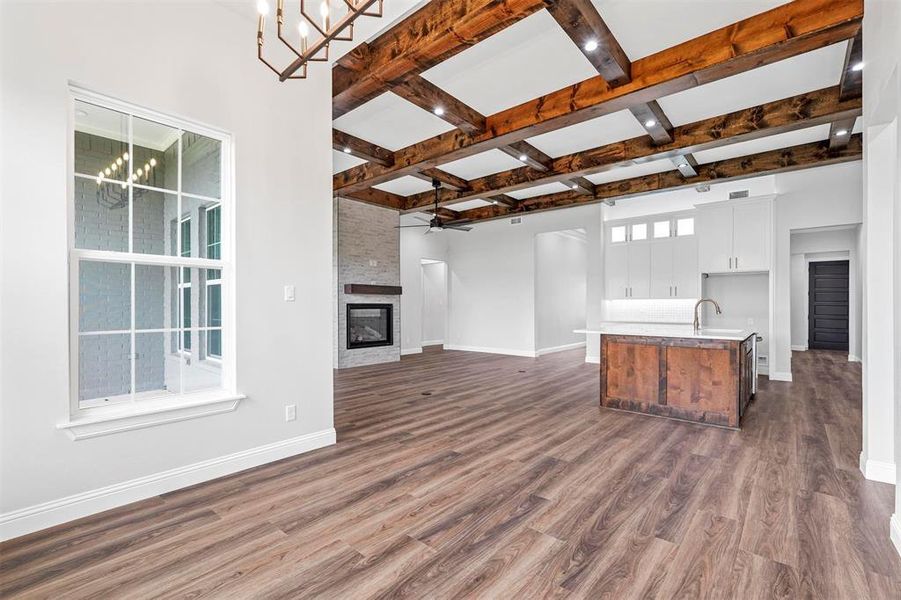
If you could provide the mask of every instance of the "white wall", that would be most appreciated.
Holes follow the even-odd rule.
[[[827,260],[849,260],[849,317],[848,321],[849,347],[849,359],[860,360],[861,352],[861,336],[862,314],[859,292],[860,266],[858,251],[860,226],[835,230],[794,231],[790,236],[791,268],[791,345],[793,349],[806,349],[808,344],[808,287],[809,263]]]
[[[901,200],[901,46],[901,4],[895,0],[866,0],[864,26],[864,143],[865,221],[862,246],[865,278],[864,297],[863,450],[861,454],[861,469],[867,477],[887,481],[899,481],[897,469],[901,462],[901,304],[898,300],[901,295],[901,212],[897,209]],[[896,547],[901,553],[901,498],[896,489],[895,510],[889,530]]]
[[[247,41],[255,28],[254,14],[214,3],[4,3],[0,4],[2,70],[0,246],[2,280],[0,326],[0,519],[6,533],[15,531],[11,516],[23,516],[29,507],[38,507],[29,524],[53,522],[42,505],[140,478],[149,483],[131,497],[157,492],[175,480],[154,481],[152,475],[209,461],[227,470],[235,463],[219,460],[244,452],[245,465],[298,451],[301,436],[323,432],[325,440],[332,435],[331,116],[330,80],[326,69],[305,81],[281,84],[257,61]],[[69,80],[99,92],[228,130],[234,134],[236,165],[237,388],[249,397],[233,412],[74,442],[55,426],[68,417],[67,193],[68,91]],[[113,493],[71,508],[70,516],[117,503],[124,496]],[[297,285],[297,301],[287,304],[281,299],[283,284]],[[284,405],[297,403],[297,421],[284,422]],[[178,482],[189,482],[195,472],[188,468]]]
[[[774,282],[773,337],[770,353],[770,375],[789,380],[791,376],[791,235],[793,231],[806,229],[860,224],[862,220],[861,167],[860,161],[776,175],[776,198],[774,202],[774,244],[773,277]]]
[[[585,335],[573,333],[574,329],[584,329],[586,322],[587,278],[587,254],[585,230],[579,229],[536,234],[535,239],[535,253],[536,265],[535,286],[536,310],[535,314],[536,346],[539,353],[585,343]]]
[[[446,289],[447,270],[445,262],[431,262],[422,264],[422,327],[423,345],[430,345],[443,344],[445,339],[447,294]]]

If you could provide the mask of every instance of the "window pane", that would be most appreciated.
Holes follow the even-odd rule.
[[[694,218],[689,218],[682,218],[677,220],[677,236],[694,235]]]
[[[176,297],[171,291],[178,287],[177,270],[162,266],[137,264],[135,268],[135,326],[136,330],[153,329],[173,329],[178,327],[178,318],[172,318],[172,311],[169,306]],[[175,306],[177,312],[177,302]]]
[[[221,190],[221,142],[195,133],[185,132],[183,138],[182,191],[188,193],[215,198],[220,198]]]
[[[128,149],[128,116],[122,113],[76,100],[75,104],[74,145],[74,172],[94,177],[122,181],[126,180],[129,160]]]
[[[98,399],[105,400],[131,394],[131,334],[79,335],[78,381],[79,389],[79,402]]]
[[[207,326],[221,328],[222,324],[221,289],[221,285],[217,284],[207,286]],[[209,330],[207,333],[207,355],[218,358],[222,357],[222,341],[221,330]]]
[[[140,118],[133,117],[133,150],[134,158],[127,174],[135,184],[175,191],[178,187],[178,139],[181,133],[178,129]]]
[[[611,228],[611,242],[615,243],[622,242],[626,242],[626,226],[615,226]]]
[[[177,204],[177,195],[135,187],[133,193],[133,252],[160,255],[176,255],[177,243],[177,231],[174,225],[178,211]]]
[[[654,238],[664,238],[670,236],[670,221],[658,221],[654,223]]]
[[[126,330],[131,329],[131,265],[120,263],[109,263],[90,261],[79,261],[79,332]]]
[[[124,183],[109,182],[105,181],[98,183],[97,178],[74,177],[73,181],[74,221],[75,248],[101,250],[128,252],[128,186]]]
[[[180,297],[181,299],[181,325],[184,330],[182,337],[182,349],[189,352],[192,348],[192,334],[190,330],[192,323],[192,286],[188,285],[182,284]]]
[[[221,258],[221,237],[220,210],[216,201],[204,200],[183,196],[181,211],[182,247],[181,256],[197,258]],[[210,251],[214,252],[216,256],[209,256]]]
[[[136,393],[143,399],[180,393],[180,358],[172,352],[170,344],[171,337],[166,333],[161,332],[155,333],[136,333],[135,338],[136,353],[135,362],[135,381]]]
[[[632,224],[632,241],[647,240],[647,224],[645,223]]]
[[[210,360],[204,356],[197,357],[195,353],[189,356],[182,357],[182,381],[184,392],[194,392],[204,390],[222,388],[221,362],[214,360]],[[206,342],[207,331],[197,331],[193,332],[202,342]]]

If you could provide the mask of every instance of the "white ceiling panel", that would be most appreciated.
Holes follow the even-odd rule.
[[[559,182],[550,182],[552,183],[538,185],[528,188],[510,192],[507,195],[519,200],[554,193],[569,191],[571,189],[564,184]]]
[[[337,173],[368,162],[366,160],[358,158],[346,153],[333,150],[333,173]]]
[[[523,163],[499,150],[494,149],[438,166],[441,169],[464,179],[469,180],[512,169],[523,167]]]
[[[600,184],[668,171],[675,170],[675,167],[669,159],[660,159],[616,168],[603,172],[586,176],[587,179],[593,183]]]
[[[635,117],[628,110],[624,110],[574,125],[527,139],[527,141],[546,154],[554,158],[623,140],[646,135],[646,132]]]
[[[542,10],[518,22],[423,73],[423,77],[483,114],[489,115],[595,76],[597,72],[547,11]]]
[[[457,211],[462,211],[477,208],[491,204],[491,202],[481,199],[475,199],[448,205],[446,205],[446,208]]]
[[[373,186],[378,189],[400,195],[406,196],[432,190],[433,189],[430,183],[411,176],[405,176],[380,184]]]
[[[862,117],[857,117],[854,124],[852,131],[852,134],[861,133],[863,128],[863,121]]]
[[[826,124],[818,126],[733,144],[718,148],[694,153],[696,160],[701,164],[749,155],[806,143],[828,139],[830,126]]]
[[[659,99],[660,107],[675,126],[697,121],[803,93],[837,85],[841,76],[847,42],[842,42],[769,65],[726,78]]]
[[[788,2],[788,0],[592,0],[602,17],[629,57],[633,61],[673,46]]]
[[[391,92],[387,92],[340,117],[333,122],[334,128],[392,151],[397,150],[454,129],[454,126]]]

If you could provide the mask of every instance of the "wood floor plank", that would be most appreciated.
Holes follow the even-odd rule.
[[[738,432],[604,409],[598,403],[598,371],[579,350],[528,358],[429,349],[395,363],[336,371],[335,422],[339,444],[177,491],[0,544],[0,594],[4,598],[544,598],[824,598],[828,600],[901,598],[901,561],[887,536],[893,505],[893,486],[863,480],[858,467],[861,420],[860,367],[839,353],[814,350],[793,355],[793,383],[759,380],[759,391]]]

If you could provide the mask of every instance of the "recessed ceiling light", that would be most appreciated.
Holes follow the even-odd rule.
[[[589,40],[583,47],[585,51],[590,52],[595,51],[598,47],[598,42],[595,40]]]
[[[650,119],[644,122],[645,127],[652,127],[656,125],[657,123],[657,121],[653,119]]]
[[[523,162],[526,162],[528,158],[525,154],[521,154],[519,157],[519,160]]]
[[[688,166],[686,163],[683,163],[679,165],[679,168],[684,168]]]
[[[571,186],[571,189],[576,190],[579,188],[578,184],[573,183]]]
[[[434,112],[434,114],[438,116],[442,116],[444,113],[444,109],[441,107],[436,107],[433,112]]]
[[[836,131],[834,135],[838,137],[846,135],[848,132],[848,130],[846,129],[843,129]]]
[[[491,203],[493,205],[497,205],[498,203],[498,201],[496,200],[492,200]]]
[[[854,72],[860,71],[864,68],[864,64],[862,61],[855,64],[851,67],[852,71],[856,71]]]
[[[345,147],[344,149],[343,147],[343,152],[347,154],[349,154],[351,153],[351,149],[349,147]]]

